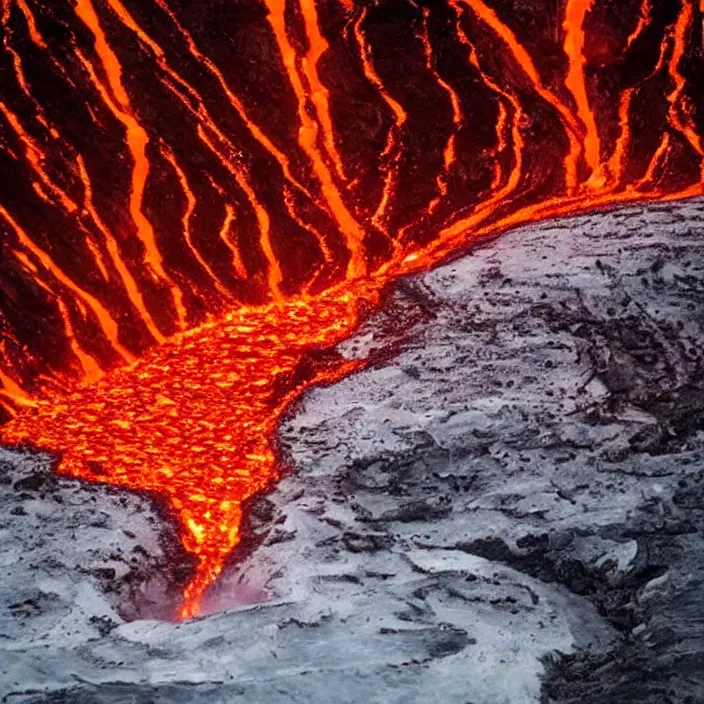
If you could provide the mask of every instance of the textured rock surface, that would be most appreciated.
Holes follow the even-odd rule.
[[[210,595],[207,608],[229,610],[180,624],[120,618],[145,613],[150,597],[175,588],[182,565],[168,552],[169,534],[145,499],[44,477],[38,490],[16,485],[19,478],[34,476],[37,460],[3,454],[2,611],[0,689],[6,702],[465,702],[477,704],[536,702],[704,702],[704,541],[701,533],[704,510],[704,204],[700,201],[603,213],[519,230],[464,258],[399,286],[384,309],[342,348],[349,356],[371,356],[371,368],[330,388],[312,391],[281,429],[282,451],[295,471],[251,507],[247,545]],[[138,542],[138,563],[129,561]]]
[[[177,538],[171,526],[147,499],[109,488],[57,477],[53,472],[50,457],[0,449],[0,641],[6,644],[13,640],[12,648],[34,644],[38,641],[49,643],[67,627],[80,639],[104,633],[121,619],[111,620],[115,612],[128,619],[138,618],[142,614],[168,613],[168,606],[179,599],[178,583],[187,577],[191,566],[175,547]]]

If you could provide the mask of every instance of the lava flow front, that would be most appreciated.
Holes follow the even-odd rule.
[[[362,311],[378,305],[381,290],[396,278],[429,267],[473,242],[516,225],[617,203],[687,197],[704,194],[704,2],[700,0],[235,0],[55,0],[2,0],[2,47],[0,51],[0,250],[0,440],[59,453],[61,474],[158,493],[179,522],[184,548],[197,558],[197,569],[185,591],[181,617],[197,614],[199,601],[238,541],[242,503],[279,476],[273,437],[282,414],[307,387],[334,381],[360,367],[328,351],[355,331]]]

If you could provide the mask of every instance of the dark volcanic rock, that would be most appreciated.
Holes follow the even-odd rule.
[[[340,348],[348,357],[370,357],[370,368],[332,387],[312,391],[280,429],[282,452],[295,471],[251,508],[249,523],[251,551],[230,567],[207,597],[208,610],[229,609],[183,624],[122,620],[96,586],[119,583],[120,568],[102,558],[74,567],[60,543],[43,556],[61,561],[49,580],[32,576],[21,595],[4,594],[6,609],[0,682],[7,702],[268,702],[471,702],[475,704],[519,704],[531,702],[704,702],[703,514],[704,510],[704,201],[686,203],[630,208],[521,229],[464,258],[400,285],[384,310]],[[96,549],[112,538],[142,541],[155,527],[132,519],[135,504],[120,505],[115,491],[91,486],[77,503],[52,504],[65,481],[16,473],[17,457],[7,455],[0,490],[14,502],[3,512],[12,535],[0,555],[14,574],[18,566],[17,540],[46,540],[47,529],[64,541],[91,526],[90,545]],[[63,609],[61,590],[78,581],[100,607]],[[44,518],[26,525],[13,507]],[[160,553],[144,549],[160,575]]]

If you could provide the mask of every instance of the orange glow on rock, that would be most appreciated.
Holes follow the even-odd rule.
[[[578,115],[585,128],[584,141],[584,156],[591,173],[587,184],[598,187],[603,185],[604,179],[600,171],[600,141],[593,111],[592,111],[586,85],[584,47],[585,38],[584,29],[585,16],[594,4],[594,0],[568,0],[565,12],[564,28],[565,34],[564,50],[569,60],[569,67],[565,83],[576,103]]]

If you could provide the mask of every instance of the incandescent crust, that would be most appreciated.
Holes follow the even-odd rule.
[[[145,614],[145,574],[173,587],[175,556],[164,547],[176,537],[142,496],[98,486],[83,487],[27,468],[37,462],[27,454],[3,453],[1,496],[7,504],[0,547],[3,591],[0,680],[2,702],[292,702],[379,702],[465,701],[480,704],[536,702],[698,702],[704,700],[704,629],[702,622],[704,447],[704,318],[704,201],[625,208],[523,228],[436,270],[401,282],[383,310],[338,349],[349,358],[370,357],[371,367],[329,388],[312,390],[290,414],[279,432],[280,449],[292,472],[248,510],[248,543],[205,599],[212,615],[179,624],[142,620],[127,622],[114,609],[134,600]],[[131,593],[104,547],[109,541],[136,541],[144,552]],[[70,511],[56,502],[70,490]],[[21,589],[35,596],[19,600],[10,592]],[[102,510],[106,527],[92,525]],[[84,568],[78,574],[67,555]]]

